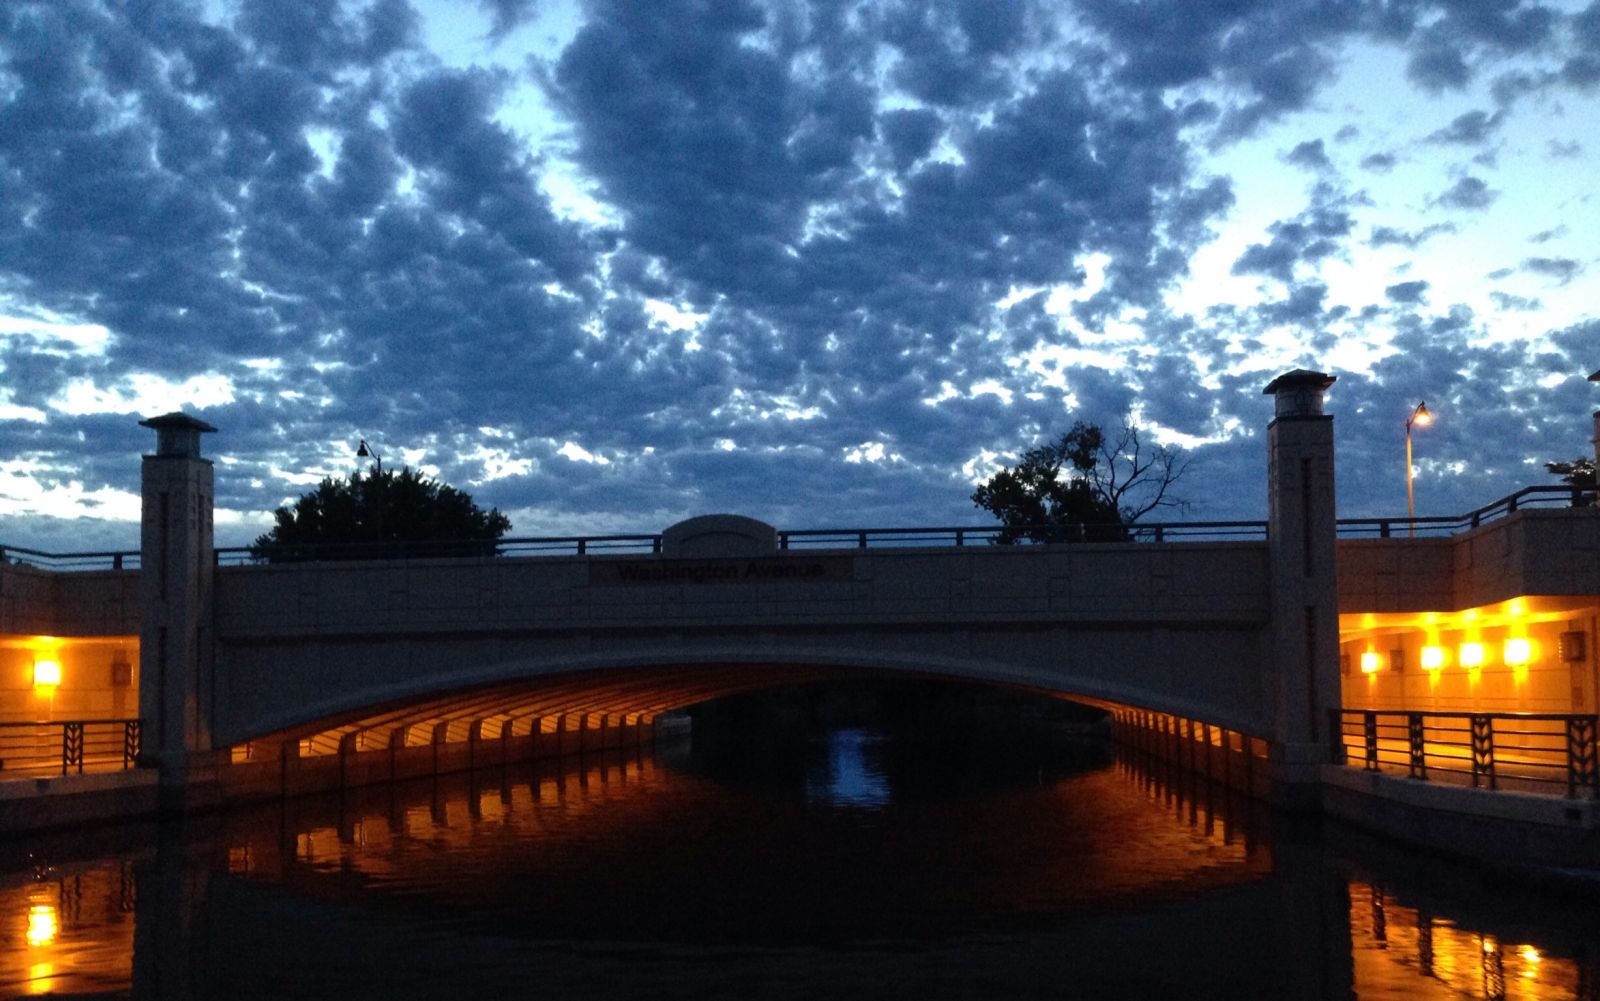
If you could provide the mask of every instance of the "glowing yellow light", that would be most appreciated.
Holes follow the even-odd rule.
[[[49,962],[30,964],[28,976],[28,989],[30,994],[44,994],[52,991],[52,979],[55,975],[54,964]]]
[[[33,667],[33,683],[35,687],[53,687],[61,684],[61,668],[59,662],[51,659],[41,659],[35,661]]]
[[[1526,945],[1520,949],[1519,954],[1523,959],[1530,963],[1536,964],[1540,962],[1542,958],[1538,949],[1530,945]]]
[[[1462,667],[1472,669],[1481,667],[1484,662],[1484,648],[1481,642],[1467,642],[1461,644],[1458,659]]]
[[[1532,661],[1532,643],[1527,637],[1514,637],[1506,640],[1504,646],[1504,655],[1505,663],[1512,666],[1525,666]]]
[[[1527,605],[1524,599],[1519,597],[1510,600],[1507,607],[1509,615],[1516,616],[1521,616],[1527,613]]]
[[[1360,661],[1360,668],[1363,673],[1368,674],[1376,673],[1380,668],[1380,664],[1379,655],[1374,651],[1368,651],[1362,653]]]
[[[27,941],[30,946],[37,947],[49,944],[56,938],[59,928],[55,908],[49,905],[35,905],[30,908],[28,919]]]
[[[1445,651],[1442,647],[1435,645],[1425,645],[1420,652],[1420,663],[1423,670],[1433,671],[1442,668],[1445,663]]]

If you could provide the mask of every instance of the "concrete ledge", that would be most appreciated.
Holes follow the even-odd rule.
[[[1327,815],[1387,837],[1451,855],[1515,868],[1550,867],[1600,871],[1600,802],[1431,783],[1343,766],[1327,765],[1323,769],[1323,809]]]
[[[158,813],[160,804],[156,770],[139,768],[116,772],[0,781],[0,834],[51,830],[98,822],[152,816]]]

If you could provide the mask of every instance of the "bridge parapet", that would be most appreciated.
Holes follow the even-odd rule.
[[[564,557],[272,565],[218,568],[216,629],[222,640],[288,635],[310,638],[379,633],[420,634],[587,628],[659,628],[697,625],[739,627],[885,621],[1005,621],[1265,624],[1268,613],[1265,543],[1108,544],[791,551],[744,558]]]
[[[138,571],[113,570],[60,573],[24,565],[0,563],[0,635],[112,636],[136,634],[139,630],[141,599]]]
[[[1396,612],[1455,611],[1527,596],[1600,596],[1600,508],[1527,509],[1450,537],[1345,539],[1338,542],[1339,607],[1346,612]]]

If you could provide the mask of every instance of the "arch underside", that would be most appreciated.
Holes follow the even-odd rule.
[[[272,756],[283,743],[296,742],[300,756],[336,754],[342,749],[365,751],[463,741],[515,737],[538,733],[652,724],[662,714],[729,695],[823,681],[905,680],[981,684],[1018,689],[1110,709],[1117,703],[1031,684],[887,667],[847,667],[838,665],[727,663],[593,669],[519,679],[461,689],[328,717],[250,738],[234,746],[235,761]]]

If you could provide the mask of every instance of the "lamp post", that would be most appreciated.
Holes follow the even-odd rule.
[[[358,458],[372,458],[375,464],[377,472],[377,478],[381,483],[382,473],[381,457],[363,438],[359,440],[356,454]],[[384,503],[381,495],[376,502],[376,523],[377,541],[381,544],[383,539]],[[369,484],[373,481],[370,477]]]
[[[1420,402],[1405,422],[1405,444],[1406,482],[1408,506],[1408,536],[1414,538],[1415,533],[1414,518],[1414,504],[1412,430],[1413,425],[1424,427],[1429,426],[1433,419],[1424,402]]]
[[[364,439],[359,439],[358,449],[355,455],[359,458],[364,458],[371,457],[374,461],[380,475],[382,472],[381,458],[374,448],[373,450]]]

